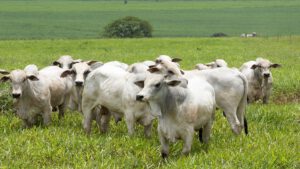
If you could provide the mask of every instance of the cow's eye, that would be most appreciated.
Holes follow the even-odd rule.
[[[88,70],[84,72],[85,77],[86,76],[92,71]]]
[[[174,74],[174,72],[169,70],[168,69],[168,74]]]
[[[156,85],[155,83],[155,88],[159,88],[161,84],[162,83],[157,83]]]

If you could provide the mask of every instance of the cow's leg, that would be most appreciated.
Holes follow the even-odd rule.
[[[150,125],[144,126],[144,133],[146,138],[150,138],[151,136],[151,134],[152,122],[149,124]]]
[[[100,128],[100,129],[102,133],[106,133],[108,131],[109,125],[111,114],[109,110],[105,107],[102,106],[100,110],[99,118],[100,117],[101,117]]]
[[[239,121],[242,128],[244,128],[245,133],[247,136],[248,132],[248,128],[247,121],[245,116],[247,103],[247,99],[245,95],[243,99],[239,104],[237,110],[237,116]]]
[[[139,123],[144,126],[144,133],[146,138],[150,138],[151,136],[152,120],[153,120],[152,116],[148,115],[145,116],[141,119],[140,119]]]
[[[93,114],[92,114],[93,109],[97,106],[96,100],[88,99],[83,99],[82,109],[84,118],[83,121],[83,127],[87,135],[89,135],[91,131],[91,126]]]
[[[77,95],[78,99],[78,103],[77,104],[78,108],[77,108],[79,112],[82,112],[82,88],[76,88]]]
[[[31,128],[33,125],[29,120],[25,119],[21,120],[23,121],[23,128]]]
[[[128,133],[131,137],[134,133],[134,124],[135,122],[134,117],[132,112],[128,111],[129,112],[125,112],[125,118],[128,130]]]
[[[194,131],[192,127],[191,128],[186,131],[185,131],[183,139],[184,143],[182,153],[184,155],[188,155],[190,153],[192,144]]]
[[[47,126],[51,123],[51,116],[52,108],[50,104],[49,106],[45,106],[45,107],[42,114],[43,120],[44,125]]]
[[[230,108],[226,108],[224,111],[226,115],[227,119],[227,120],[231,126],[232,131],[236,134],[238,134],[236,135],[240,134],[242,126],[241,128],[240,120],[239,122],[236,112],[236,109],[229,107]]]
[[[113,116],[115,120],[116,125],[117,124],[121,121],[122,121],[122,116],[117,113],[113,112],[110,113],[113,115]]]
[[[59,119],[63,118],[64,116],[65,107],[64,103],[58,106],[59,112],[59,116],[58,114]]]
[[[213,121],[214,120],[210,120],[203,128],[203,142],[207,144],[209,140],[211,132]]]
[[[272,91],[270,87],[269,87],[265,89],[267,91],[264,91],[263,96],[263,104],[268,104],[269,102],[269,98],[270,96]]]
[[[164,136],[158,128],[158,134],[161,145],[161,155],[163,159],[167,158],[169,154],[169,142]]]
[[[199,131],[199,140],[202,144],[203,142],[203,128],[200,128]]]

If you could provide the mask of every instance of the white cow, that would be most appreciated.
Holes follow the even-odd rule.
[[[3,82],[10,80],[12,87],[12,96],[14,99],[14,105],[16,109],[16,113],[19,118],[22,119],[25,127],[32,127],[36,123],[37,115],[42,115],[44,124],[47,125],[51,122],[51,114],[52,110],[51,101],[51,95],[48,83],[44,76],[27,75],[24,70],[12,70],[9,74],[2,77],[0,81]]]
[[[43,76],[50,89],[51,97],[51,103],[52,107],[58,107],[59,113],[59,118],[63,118],[65,110],[68,104],[72,90],[72,82],[70,78],[62,78],[60,77],[64,69],[60,68],[56,66],[47,66],[39,71],[39,76]]]
[[[65,78],[63,77],[71,76],[73,80],[73,86],[72,91],[73,89],[71,100],[72,100],[71,103],[73,104],[75,104],[70,106],[72,110],[77,110],[80,112],[82,112],[81,102],[82,100],[82,92],[86,77],[87,77],[89,73],[93,70],[90,66],[94,64],[99,62],[95,61],[86,61],[88,62],[83,62],[75,63],[73,64],[71,69],[66,69],[66,70],[62,72],[61,77]],[[100,64],[99,67],[101,66]]]
[[[241,66],[240,70],[246,77],[248,81],[249,90],[248,91],[248,102],[251,103],[260,99],[262,99],[264,104],[267,104],[269,100],[270,94],[271,96],[272,86],[273,81],[272,74],[269,68],[276,68],[280,67],[280,64],[272,63],[269,60],[261,58],[257,58],[256,61],[250,61],[245,63]]]
[[[148,68],[149,70],[149,65],[150,67],[156,64],[154,63],[156,62],[150,61],[146,61],[142,62],[139,62],[131,64],[128,68],[127,71],[131,73],[143,73],[147,72]]]
[[[38,76],[39,75],[39,71],[37,66],[33,64],[29,65],[28,65],[24,68],[24,72],[25,71],[27,75],[33,75]]]
[[[63,69],[69,69],[73,67],[71,66],[75,63],[81,62],[81,60],[80,59],[76,60],[74,60],[71,56],[67,55],[64,55],[62,56],[57,60],[52,63],[54,64],[52,65],[57,66]]]
[[[73,64],[71,69],[68,69],[64,71],[61,75],[61,77],[66,77],[71,76],[72,78],[73,84],[71,102],[73,105],[69,106],[74,108],[72,109],[75,110],[75,109],[82,113],[82,94],[85,83],[86,78],[90,72],[91,72],[95,69],[102,66],[104,64],[103,63],[95,61],[85,61],[87,62],[83,62],[75,63]],[[103,133],[107,131],[107,124],[109,121],[111,114],[105,107],[99,108],[101,107],[95,107],[92,112],[92,119],[96,121],[98,126],[100,127],[101,132],[104,132]],[[114,114],[113,115],[115,116],[116,122],[120,121],[121,116],[120,118]]]
[[[228,65],[226,61],[222,59],[216,59],[215,61],[208,63],[204,64],[200,64],[202,63],[196,65],[195,68],[199,70],[203,70],[216,68],[223,67],[227,67],[227,65]]]
[[[87,134],[89,134],[91,130],[91,118],[92,111],[95,107],[99,105],[106,108],[111,112],[115,112],[122,116],[124,115],[128,129],[129,136],[134,133],[134,123],[138,122],[144,126],[146,130],[144,130],[146,137],[150,136],[151,132],[152,120],[155,118],[150,114],[150,110],[147,104],[138,102],[135,99],[137,94],[141,89],[133,83],[140,76],[142,76],[146,74],[139,75],[132,73],[127,72],[127,71],[120,67],[108,64],[104,64],[103,66],[98,68],[90,73],[87,78],[83,91],[82,100],[82,108],[84,116],[84,128]]]
[[[197,77],[206,80],[210,84],[211,84],[215,91],[216,99],[217,106],[223,110],[226,117],[231,126],[232,131],[236,134],[240,134],[243,127],[244,127],[246,135],[248,133],[247,126],[247,122],[245,117],[244,119],[244,115],[247,103],[247,94],[248,86],[246,77],[236,69],[232,69],[225,67],[220,68],[216,69],[211,69],[199,71],[199,70],[184,71],[183,75],[176,63],[171,62],[167,61],[163,61],[155,67],[149,69],[150,72],[157,72],[168,75],[170,77],[183,77],[189,80],[191,78]]]
[[[105,65],[115,66],[124,69],[122,70],[127,70],[128,68],[128,64],[122,62],[116,61],[109,61],[111,62],[106,62]]]
[[[242,33],[240,36],[240,37],[245,38],[246,38],[246,33]]]
[[[257,36],[256,32],[251,32],[253,33],[246,34],[247,39],[248,38],[255,37]]]
[[[176,63],[180,62],[182,60],[179,58],[171,58],[170,56],[166,55],[161,55],[157,57],[155,61],[157,64],[161,62],[162,61],[168,61]],[[177,64],[178,66],[180,65],[178,64]]]
[[[159,118],[158,129],[158,133],[161,145],[161,154],[163,158],[167,157],[169,153],[169,141],[173,142],[177,139],[182,139],[184,143],[182,154],[187,154],[190,152],[194,134],[194,131],[199,131],[199,137],[202,142],[202,135],[204,143],[208,143],[214,118],[215,106],[215,97],[214,88],[205,81],[198,78],[190,78],[188,82],[184,79],[174,79],[172,80],[166,79],[164,75],[158,74],[152,74],[147,77],[145,81],[137,81],[136,84],[144,88],[140,91],[136,97],[137,100],[147,102],[149,103],[153,114],[154,112]],[[180,83],[184,83],[183,86],[188,85],[185,87],[181,87]]]

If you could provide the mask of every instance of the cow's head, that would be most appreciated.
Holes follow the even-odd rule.
[[[185,82],[187,83],[187,80],[183,79],[176,79],[170,80],[166,78],[166,76],[159,74],[151,74],[143,81],[136,81],[135,84],[142,88],[143,88],[136,96],[136,100],[139,101],[159,100],[159,98],[162,98],[166,93],[169,87],[173,87],[177,86],[184,81]]]
[[[148,72],[149,71],[151,73],[155,73],[162,74],[166,75],[170,77],[175,76],[179,77],[183,75],[184,73],[179,67],[178,63],[166,60],[161,60],[160,62],[155,65],[149,66]]]
[[[270,68],[276,68],[281,67],[281,65],[276,63],[271,63],[269,60],[261,58],[257,58],[256,61],[256,63],[252,65],[251,69],[254,69],[260,77],[264,78],[268,79],[267,78],[271,77],[272,74],[271,73]]]
[[[39,79],[37,76],[33,75],[27,75],[25,71],[23,70],[15,70],[11,72],[9,73],[11,74],[3,76],[0,80],[0,82],[4,82],[9,81],[11,82],[12,90],[12,97],[16,99],[20,98],[21,97],[24,90],[26,90],[29,81],[38,81]]]
[[[161,55],[159,56],[155,59],[155,63],[158,64],[162,62],[163,61],[167,61],[177,63],[178,67],[179,66],[178,62],[179,62],[183,59],[177,58],[171,58],[170,56],[166,55]]]
[[[81,60],[79,60],[81,59],[75,60],[74,61],[72,57],[68,55],[63,55],[65,56],[62,56],[57,60],[53,62],[53,65],[57,66],[64,69],[71,69],[73,64],[81,62]]]
[[[86,61],[88,62],[84,62],[76,63],[74,64],[71,69],[68,69],[64,71],[61,75],[61,77],[66,77],[70,75],[71,76],[72,76],[76,87],[83,87],[85,80],[89,73],[92,71],[91,66],[93,64],[98,63],[95,61]]]

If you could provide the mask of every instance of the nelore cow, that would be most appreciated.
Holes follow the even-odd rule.
[[[127,71],[131,73],[137,73],[135,74],[142,73],[146,73],[150,65],[151,66],[155,65],[155,62],[151,61],[142,61],[144,62],[140,62],[134,63],[128,66]]]
[[[248,81],[249,90],[248,91],[248,102],[251,103],[260,99],[262,99],[264,104],[266,104],[269,102],[269,98],[271,94],[272,90],[272,86],[273,80],[272,74],[270,70],[272,68],[277,68],[281,66],[280,64],[275,63],[271,63],[269,60],[261,58],[257,58],[256,61],[250,61],[245,63],[241,66],[240,70],[246,77]]]
[[[14,99],[14,105],[16,109],[16,113],[20,119],[22,119],[26,127],[32,127],[32,125],[36,124],[37,116],[40,115],[43,117],[43,121],[46,126],[51,122],[51,113],[53,107],[59,107],[59,118],[63,117],[65,108],[71,89],[71,85],[68,80],[61,79],[59,75],[62,71],[62,69],[54,66],[50,66],[45,68],[40,71],[37,71],[37,67],[34,65],[29,65],[23,70],[14,70],[9,73],[1,78],[1,82],[10,80],[12,88],[12,96]]]
[[[240,134],[241,131],[244,127],[246,135],[248,133],[246,117],[244,119],[244,115],[247,103],[247,96],[248,86],[246,77],[236,69],[224,67],[216,69],[211,69],[199,71],[199,70],[184,71],[180,70],[177,63],[170,62],[170,60],[163,60],[155,66],[151,67],[148,71],[153,71],[161,73],[166,75],[170,77],[182,77],[188,80],[195,77],[203,79],[209,83],[213,87],[215,91],[216,101],[217,107],[221,108],[224,112],[233,132],[236,134]],[[157,68],[160,71],[156,71]]]
[[[194,131],[199,131],[199,135],[200,141],[208,142],[214,118],[215,104],[215,98],[214,89],[205,81],[201,80],[198,78],[191,78],[188,80],[181,78],[175,78],[171,80],[165,77],[165,75],[159,74],[150,74],[145,80],[139,81],[135,81],[137,85],[144,88],[135,96],[137,100],[149,103],[152,113],[158,116],[159,121],[158,126],[158,133],[161,146],[161,154],[163,158],[167,157],[169,153],[169,141],[173,142],[177,139],[182,139],[184,142],[182,153],[187,154],[190,152],[193,140]]]
[[[57,60],[52,63],[52,65],[57,66],[63,69],[68,69],[72,68],[72,66],[73,64],[81,62],[81,60],[79,59],[75,60],[71,57],[73,56],[68,55],[64,55],[62,56]]]
[[[97,68],[98,67],[93,67],[92,69],[91,65],[96,64],[98,64],[99,67],[102,66],[102,63],[95,61],[86,61],[88,62],[83,62],[73,63],[71,68],[66,70],[62,72],[61,77],[66,77],[71,76],[72,78],[73,86],[73,90],[71,99],[71,103],[73,104],[75,104],[70,106],[72,110],[77,110],[80,112],[82,112],[82,108],[81,104],[82,100],[82,92],[85,81],[85,80],[88,75],[92,70]]]
[[[134,133],[134,125],[136,121],[144,126],[144,130],[146,137],[150,137],[151,131],[152,121],[154,118],[150,113],[149,107],[146,103],[142,103],[135,100],[136,99],[136,95],[141,89],[134,84],[135,80],[141,77],[145,76],[145,74],[139,74],[131,73],[125,70],[121,67],[110,64],[105,64],[91,72],[86,79],[83,91],[82,98],[82,107],[84,118],[84,128],[87,134],[89,134],[91,130],[91,120],[92,110],[97,106],[105,107],[111,112],[117,113],[121,116],[125,116],[125,119],[128,129],[129,136]]]
[[[209,63],[203,64],[200,63],[195,66],[196,69],[201,70],[211,69],[216,68],[223,67],[227,67],[227,65],[228,65],[226,61],[222,59],[217,59],[214,61]]]

